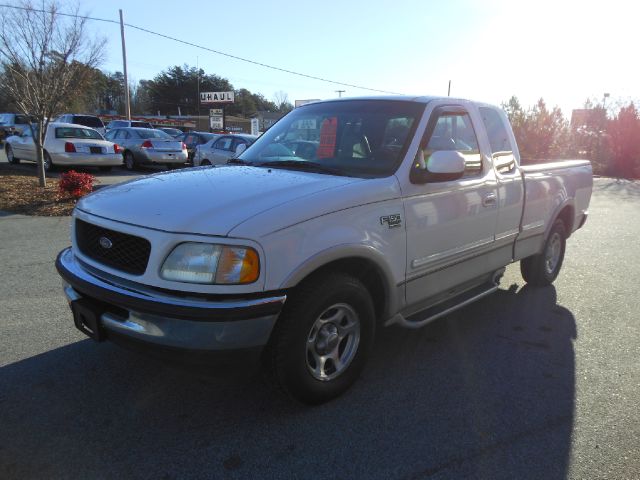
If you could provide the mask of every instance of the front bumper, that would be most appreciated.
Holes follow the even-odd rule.
[[[64,292],[74,312],[74,321],[81,331],[98,340],[112,333],[152,345],[197,351],[230,351],[260,347],[265,345],[286,299],[286,295],[273,295],[254,298],[185,297],[143,288],[138,289],[117,285],[111,281],[98,277],[83,266],[73,253],[71,247],[61,251],[56,260],[56,267],[63,280]],[[93,318],[88,329],[81,318]]]

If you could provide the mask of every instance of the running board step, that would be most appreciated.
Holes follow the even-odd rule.
[[[496,291],[499,287],[497,282],[490,282],[476,287],[448,300],[411,315],[405,318],[402,314],[397,314],[388,321],[386,325],[396,324],[406,328],[417,329],[439,318],[466,306]]]

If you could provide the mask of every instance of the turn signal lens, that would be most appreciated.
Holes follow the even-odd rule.
[[[117,154],[122,152],[122,151],[121,147],[117,144],[114,144],[114,153],[116,153]]]
[[[259,258],[257,252],[250,248],[237,248],[228,246],[223,248],[219,261],[217,270],[215,283],[220,284],[242,284],[253,283],[258,279],[260,270],[259,263]]]

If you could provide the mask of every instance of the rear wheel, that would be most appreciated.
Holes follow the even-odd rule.
[[[15,156],[13,152],[11,145],[7,145],[5,150],[6,152],[7,159],[10,164],[18,164],[20,163],[20,159],[16,157]]]
[[[365,287],[357,278],[341,273],[333,273],[306,281],[291,294],[277,323],[266,351],[266,364],[272,380],[287,394],[305,403],[316,404],[333,399],[349,388],[361,373],[373,344],[375,332],[375,313],[371,296]]]
[[[521,260],[520,265],[521,273],[525,281],[529,284],[536,286],[546,286],[551,284],[557,277],[562,266],[563,262],[566,245],[566,230],[562,220],[556,220],[549,233],[542,252],[536,255],[531,256]]]
[[[212,165],[210,161],[205,159],[201,162],[201,166],[210,166]]]
[[[124,156],[124,165],[127,170],[131,171],[135,169],[135,160],[133,154],[129,151],[127,151]]]
[[[52,171],[56,168],[55,167],[49,154],[45,151],[43,155],[44,170],[47,172]]]

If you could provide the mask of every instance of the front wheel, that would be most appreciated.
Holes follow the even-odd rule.
[[[361,373],[373,344],[375,332],[375,313],[371,296],[365,287],[357,278],[341,273],[333,273],[307,281],[293,291],[277,323],[266,351],[266,364],[272,380],[287,394],[305,403],[319,404],[337,397],[351,386]]]
[[[566,245],[566,230],[564,224],[561,220],[556,220],[549,233],[542,252],[536,255],[531,256],[521,260],[520,265],[521,273],[525,281],[529,284],[536,286],[546,286],[551,284],[557,278],[563,263]]]

